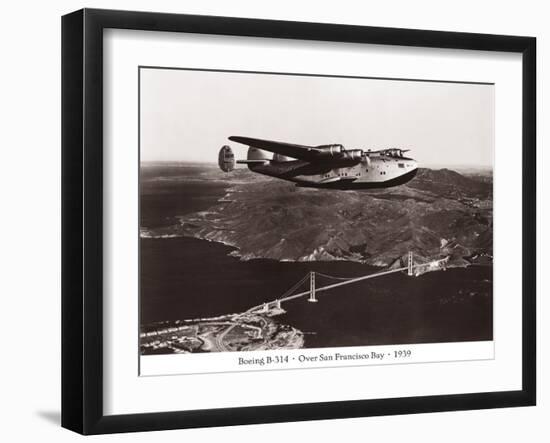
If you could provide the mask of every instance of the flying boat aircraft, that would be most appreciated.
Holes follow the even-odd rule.
[[[235,168],[235,164],[246,164],[251,171],[261,174],[293,182],[300,187],[306,187],[345,190],[384,188],[401,185],[411,180],[417,174],[417,164],[415,160],[404,156],[409,150],[395,148],[372,151],[371,150],[355,149],[346,150],[342,144],[334,144],[315,146],[308,146],[232,135],[229,140],[249,147],[246,160],[236,160],[230,145],[223,146],[219,152],[219,166],[222,171],[229,172]]]

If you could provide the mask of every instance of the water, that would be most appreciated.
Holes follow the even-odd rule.
[[[398,273],[348,285],[318,294],[319,303],[308,303],[305,297],[283,304],[287,313],[277,317],[277,321],[292,325],[305,333],[305,347],[312,347],[492,340],[492,267],[470,267],[430,273],[415,278]],[[204,317],[243,311],[260,303],[278,298],[311,270],[340,277],[355,277],[377,272],[377,268],[353,262],[282,262],[262,259],[243,261],[228,255],[234,248],[221,244],[197,239],[181,238],[144,238],[140,239],[141,281],[141,323]],[[165,181],[142,182],[142,226],[148,228],[163,227],[175,222],[175,216],[207,209],[225,194],[227,184],[219,181],[184,181],[175,173]],[[317,287],[335,282],[318,277]],[[188,175],[200,173],[199,169],[186,171]],[[300,290],[308,290],[307,282]]]
[[[149,166],[140,170],[140,219],[141,227],[152,229],[170,226],[176,223],[176,216],[204,210],[216,203],[216,201],[224,195],[228,184],[219,180],[200,179],[205,170],[205,167],[193,166],[169,165],[171,166]]]

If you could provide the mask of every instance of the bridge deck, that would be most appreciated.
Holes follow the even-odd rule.
[[[394,269],[364,276],[359,277],[325,286],[319,288],[315,288],[316,293],[322,292],[331,289],[356,282],[369,279],[397,272],[400,272],[409,268],[407,266],[402,268]],[[303,292],[288,296],[284,298],[278,299],[278,301],[284,302],[307,295],[311,292],[308,290]]]
[[[410,268],[406,266],[404,267],[398,268],[367,275],[355,278],[351,278],[347,280],[340,282],[317,288],[315,288],[315,293],[326,291],[338,287],[357,282],[382,276],[394,273],[405,271]],[[303,297],[310,294],[310,288],[309,290],[273,300],[251,308],[247,312],[252,312],[265,306],[268,305],[279,302],[280,303]],[[427,263],[422,263],[416,264],[411,267],[412,269],[429,266],[431,263],[438,264],[447,260],[447,258],[442,259]]]

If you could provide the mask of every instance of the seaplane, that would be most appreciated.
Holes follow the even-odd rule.
[[[218,162],[220,169],[225,172],[232,172],[237,164],[245,164],[253,172],[292,182],[301,187],[343,190],[354,190],[384,188],[402,185],[415,177],[418,168],[416,160],[403,155],[410,150],[395,148],[378,150],[346,149],[340,144],[332,144],[316,146],[308,146],[241,136],[229,136],[230,141],[248,146],[247,160],[236,160],[231,146],[225,145],[219,150]]]

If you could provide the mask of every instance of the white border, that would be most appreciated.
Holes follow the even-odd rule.
[[[104,36],[104,357],[104,414],[117,414],[258,405],[513,390],[521,389],[521,55],[515,54],[296,41],[136,31],[106,30]],[[494,82],[496,86],[494,213],[495,217],[494,318],[496,349],[495,360],[405,365],[385,365],[322,369],[189,375],[168,377],[138,377],[137,340],[138,246],[136,233],[138,229],[137,65],[216,69],[306,73],[485,82]]]
[[[289,370],[324,368],[337,368],[361,366],[371,366],[397,364],[456,362],[462,361],[487,360],[494,358],[494,341],[440,343],[426,344],[369,346],[267,351],[202,353],[190,354],[149,355],[140,357],[140,376],[187,375],[212,373],[246,371]]]

